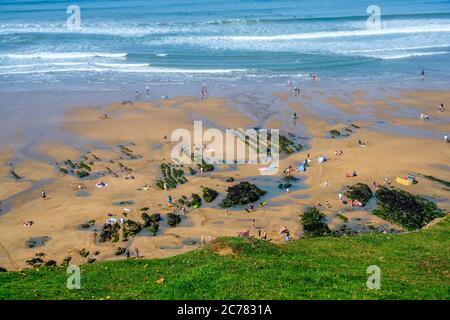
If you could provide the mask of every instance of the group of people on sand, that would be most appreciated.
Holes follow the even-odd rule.
[[[286,226],[282,226],[279,231],[279,234],[282,235],[284,241],[287,242],[290,240],[290,232]]]
[[[138,248],[136,247],[134,250],[134,257],[136,258],[140,258],[140,253]],[[130,260],[132,253],[131,255],[131,251],[127,248],[125,252],[125,254],[128,260],[129,258]]]

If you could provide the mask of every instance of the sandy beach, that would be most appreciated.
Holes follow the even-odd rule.
[[[79,142],[58,143],[47,139],[34,144],[31,151],[21,153],[11,145],[0,150],[0,265],[10,271],[27,267],[26,261],[39,252],[60,263],[69,255],[77,265],[87,262],[78,252],[86,248],[97,261],[126,258],[114,254],[117,248],[139,249],[140,255],[146,258],[159,258],[178,254],[199,247],[202,236],[206,241],[223,236],[236,236],[238,232],[249,230],[252,237],[267,231],[268,240],[281,244],[280,227],[286,226],[295,240],[303,235],[299,217],[306,207],[317,205],[325,213],[330,229],[336,229],[345,222],[338,215],[347,216],[349,226],[360,232],[375,229],[379,232],[405,232],[402,228],[370,214],[371,205],[361,208],[353,208],[339,201],[338,195],[346,186],[361,182],[373,186],[374,182],[384,184],[386,176],[397,187],[433,200],[441,209],[450,210],[449,191],[443,185],[421,177],[427,175],[450,181],[450,144],[445,142],[443,136],[450,127],[449,109],[441,112],[436,108],[440,102],[450,107],[450,91],[401,91],[375,99],[363,90],[355,90],[345,97],[305,93],[299,97],[280,89],[271,93],[271,106],[266,108],[260,104],[236,105],[232,99],[211,96],[204,100],[194,96],[177,97],[166,100],[138,101],[130,105],[119,102],[103,107],[86,106],[70,109],[58,123],[59,129]],[[193,165],[183,167],[188,182],[170,190],[161,190],[155,183],[161,176],[160,164],[170,162],[170,153],[176,142],[170,141],[171,132],[182,127],[192,132],[194,120],[202,120],[204,128],[238,128],[247,129],[257,126],[280,129],[283,134],[294,132],[303,150],[281,158],[279,172],[273,176],[261,176],[259,170],[263,165],[217,165],[213,171],[189,175],[188,167],[197,168]],[[155,236],[143,231],[125,241],[100,243],[97,238],[108,218],[123,218],[141,222],[142,207],[149,213],[160,213],[163,218],[176,209],[166,203],[168,195],[172,196],[175,203],[180,197],[202,192],[202,187],[209,187],[219,192],[218,198],[210,203],[203,202],[200,208],[189,208],[181,223],[172,229],[163,219]],[[262,199],[268,204],[249,213],[243,207],[233,208],[226,213],[219,205],[229,187],[241,181],[248,181],[269,192]],[[58,170],[66,160],[77,162],[81,160],[90,163],[94,174],[82,179]],[[305,172],[295,172],[297,180],[288,192],[277,187],[283,180],[283,170],[291,165],[296,167],[309,156],[311,161]],[[419,183],[411,186],[396,185],[394,179],[415,174]],[[332,139],[329,130],[338,130],[342,135]],[[420,113],[428,113],[430,120],[419,120]],[[81,225],[94,219],[92,226],[83,229]],[[422,130],[435,134],[438,138],[420,134]],[[327,104],[318,110],[318,97]],[[95,186],[101,181],[108,185],[102,189]],[[327,157],[327,162],[318,163],[319,156]],[[47,192],[47,201],[41,198],[42,189]],[[26,242],[34,239],[35,246],[30,248]],[[371,118],[352,118],[361,113]],[[357,172],[357,177],[345,177],[353,171]],[[358,145],[358,140],[365,142],[365,148]],[[32,226],[22,226],[30,219]],[[233,177],[235,182],[227,182],[228,177]],[[341,156],[334,153],[338,150],[343,150]],[[16,180],[12,171],[21,178]],[[134,179],[124,179],[129,174]],[[298,118],[293,120],[294,111]]]

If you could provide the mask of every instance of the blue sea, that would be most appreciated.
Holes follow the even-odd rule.
[[[206,81],[226,82],[268,80],[277,81],[310,79],[312,73],[336,83],[387,82],[406,82],[418,79],[422,70],[433,80],[444,85],[450,83],[450,1],[432,0],[365,1],[361,0],[308,1],[294,0],[231,0],[227,1],[183,0],[90,0],[72,1],[50,0],[0,0],[0,91],[28,91],[73,89],[88,90],[104,90],[140,84],[180,83]],[[78,6],[80,12],[79,27],[67,19],[75,12],[68,6]],[[378,11],[368,10],[369,5],[378,5]]]

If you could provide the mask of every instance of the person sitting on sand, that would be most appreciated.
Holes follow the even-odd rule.
[[[25,221],[21,224],[25,227],[29,227],[32,226],[33,222],[32,220],[28,220],[26,221]]]
[[[447,133],[446,135],[445,133],[444,137],[444,141],[448,143],[450,141]]]
[[[438,108],[439,111],[442,112],[445,110],[444,105],[445,104],[441,103]]]
[[[96,182],[96,187],[99,188],[105,187],[108,185],[102,181],[101,181],[97,183]]]
[[[366,145],[366,143],[361,141],[362,140],[358,140],[358,145],[362,147],[365,147]]]
[[[356,171],[353,170],[351,174],[349,174],[345,175],[349,178],[352,177],[356,177],[357,175]]]
[[[255,210],[254,208],[254,204],[252,202],[251,205],[250,203],[246,209],[247,213],[249,213]]]
[[[333,153],[338,156],[339,156],[343,154],[343,151],[341,150],[337,150]]]

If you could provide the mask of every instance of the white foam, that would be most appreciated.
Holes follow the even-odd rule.
[[[438,52],[417,52],[401,54],[396,55],[378,56],[374,56],[374,58],[379,58],[385,60],[393,60],[409,58],[414,57],[426,56],[439,55],[446,54],[450,53],[449,51],[440,51]]]
[[[235,36],[213,37],[209,38],[219,40],[222,39],[240,42],[265,41],[275,41],[298,40],[307,40],[327,38],[374,36],[394,34],[408,34],[427,33],[450,32],[450,24],[446,24],[444,25],[422,27],[406,27],[394,28],[368,29],[339,31],[323,32],[317,32],[294,34],[265,35],[255,36]]]
[[[0,55],[0,57],[4,57],[12,59],[20,59],[24,60],[29,59],[47,59],[51,60],[66,59],[82,59],[99,57],[102,58],[114,58],[112,59],[126,58],[127,54],[125,53],[119,53],[97,52],[32,52],[34,53],[16,54],[8,54]]]

